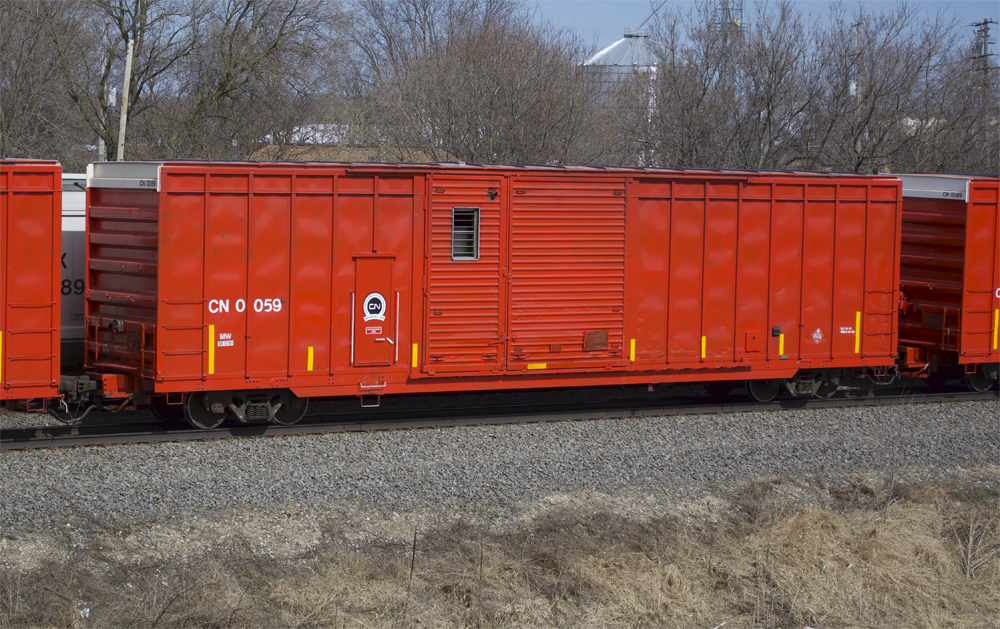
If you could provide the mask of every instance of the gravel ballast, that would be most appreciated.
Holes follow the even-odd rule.
[[[616,503],[615,508],[642,516],[665,512],[674,501],[689,501],[764,477],[887,471],[916,481],[959,468],[989,469],[1000,464],[1000,415],[996,401],[779,411],[407,431],[5,452],[0,459],[0,526],[5,534],[36,533],[89,520],[121,526],[167,520],[240,518],[251,512],[261,519],[280,514],[337,513],[345,523],[353,517],[377,520],[419,513],[424,526],[460,519],[494,522],[498,526],[546,501],[598,496]]]

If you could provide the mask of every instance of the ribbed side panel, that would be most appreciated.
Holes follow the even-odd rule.
[[[899,340],[902,345],[957,350],[959,340],[960,318],[962,298],[965,232],[965,202],[909,198],[904,205],[902,224],[901,265],[901,288],[909,303],[919,306],[918,312],[909,307],[899,319]]]
[[[59,376],[60,253],[61,247],[60,217],[61,195],[61,168],[55,161],[0,160],[0,400],[52,397],[56,395]]]
[[[499,367],[498,345],[501,335],[501,234],[500,179],[437,179],[433,181],[428,300],[428,336],[427,368],[440,372],[492,371]],[[479,238],[479,260],[452,260],[452,215],[455,207],[479,208],[480,231]]]
[[[107,369],[149,377],[155,375],[154,354],[155,343],[158,258],[157,192],[153,191],[91,189],[88,213],[87,256],[88,284],[87,296],[86,363],[87,367]],[[116,319],[124,323],[124,329],[114,332],[110,326]]]
[[[961,362],[995,362],[1000,360],[1000,277],[1000,178],[984,178],[972,180],[966,223],[965,273],[963,290],[962,337],[960,342]]]
[[[623,357],[625,226],[624,181],[602,180],[590,182],[568,180],[554,181],[515,180],[512,185],[510,300],[510,355],[508,369],[517,370],[528,364],[546,364],[546,369],[603,365],[620,361]]]

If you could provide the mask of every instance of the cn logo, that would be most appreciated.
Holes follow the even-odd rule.
[[[386,300],[379,292],[373,292],[366,297],[363,303],[364,320],[369,321],[375,319],[385,322],[386,314]]]

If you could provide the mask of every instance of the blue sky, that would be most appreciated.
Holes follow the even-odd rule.
[[[587,45],[595,44],[598,49],[604,48],[622,37],[625,28],[634,28],[639,26],[652,10],[650,0],[536,0],[540,16],[579,34]],[[930,17],[941,8],[956,15],[961,23],[975,22],[988,17],[1000,20],[1000,0],[964,0],[952,2],[943,2],[931,0],[911,0],[908,4],[915,5]],[[827,0],[792,0],[804,14],[822,14],[830,4]],[[894,0],[869,0],[863,3],[868,8],[879,11],[893,9],[898,3]],[[753,25],[756,10],[754,0],[745,0],[745,19],[748,24]],[[667,0],[667,7],[674,6],[686,10],[694,6],[693,0]],[[1000,25],[993,25],[991,29],[991,35],[1000,39]],[[849,7],[857,6],[857,1],[845,0],[844,4]],[[1000,53],[1000,46],[994,45],[991,51]],[[653,0],[654,6],[659,5],[661,0]],[[969,38],[974,30],[968,27]]]

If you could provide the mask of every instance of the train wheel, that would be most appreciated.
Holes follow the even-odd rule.
[[[759,402],[769,402],[775,399],[780,389],[780,387],[777,380],[746,380],[746,389],[751,398]]]
[[[996,378],[991,378],[984,374],[981,368],[974,373],[967,373],[965,376],[966,385],[975,392],[985,392],[991,389],[997,381]]]
[[[286,403],[278,410],[273,419],[274,423],[287,426],[292,425],[300,421],[304,416],[308,408],[308,398],[301,398],[289,393]]]
[[[219,426],[225,419],[226,415],[224,402],[220,399],[208,399],[209,393],[190,393],[184,403],[185,418],[191,426],[202,429],[213,429]],[[222,410],[214,413],[212,406]]]
[[[732,381],[706,381],[701,383],[710,396],[717,398],[723,398],[729,396],[734,389]]]
[[[819,399],[831,399],[838,391],[838,386],[824,383],[818,387],[813,395]]]
[[[167,404],[165,396],[153,396],[150,401],[150,409],[154,416],[161,421],[167,423],[175,423],[183,421],[185,418],[184,404]]]

